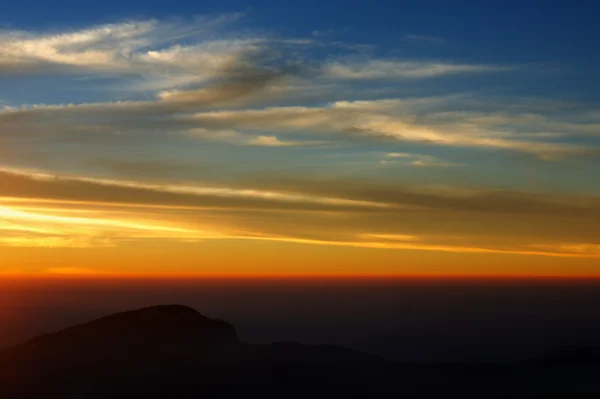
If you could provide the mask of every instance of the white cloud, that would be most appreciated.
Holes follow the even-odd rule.
[[[385,164],[389,164],[395,162],[399,162],[398,159],[408,160],[410,161],[409,165],[420,167],[455,167],[463,165],[443,161],[435,157],[428,155],[417,154],[411,153],[402,153],[394,152],[390,153],[386,153],[383,158],[391,158],[395,160],[392,161],[385,159],[379,162]]]
[[[249,140],[248,143],[252,145],[262,146],[275,147],[288,146],[293,145],[297,145],[297,142],[283,142],[274,136],[259,136]]]
[[[130,56],[133,49],[150,44],[143,38],[157,26],[156,20],[137,23],[111,24],[80,31],[46,35],[38,35],[21,32],[5,32],[0,35],[0,42],[2,46],[0,52],[0,64],[3,68],[49,64],[56,64],[105,68],[119,68],[122,58]]]
[[[408,153],[404,153],[392,152],[393,153],[388,153],[384,155],[388,158],[411,158],[415,156],[415,154]]]
[[[339,103],[335,103],[322,107],[274,107],[256,110],[233,110],[196,113],[188,122],[215,128],[224,128],[243,129],[249,131],[273,131],[320,134],[325,133],[336,133],[338,137],[351,136],[368,140],[379,140],[384,139],[423,143],[446,146],[494,148],[526,152],[536,154],[553,154],[586,153],[588,148],[572,144],[527,140],[504,130],[468,125],[463,121],[457,121],[443,125],[417,121],[411,113],[401,112],[401,106],[396,109],[390,109],[392,103],[384,101],[381,105],[376,102]]]
[[[513,68],[493,65],[463,64],[459,64],[440,62],[422,61],[382,60],[372,59],[361,61],[333,62],[325,66],[326,74],[330,77],[337,79],[392,79],[396,78],[407,79],[419,79],[470,73],[480,73],[499,72],[511,70]]]
[[[87,140],[91,137],[124,135],[143,141],[145,132],[158,131],[157,135],[186,132],[194,137],[243,145],[279,147],[323,144],[324,140],[355,141],[391,140],[446,146],[493,148],[532,153],[542,159],[558,159],[565,154],[581,154],[593,152],[589,145],[554,141],[558,137],[571,134],[594,136],[599,132],[598,123],[583,123],[577,120],[533,113],[481,110],[476,100],[466,101],[455,95],[409,98],[380,98],[373,100],[354,100],[361,97],[358,89],[346,98],[346,92],[334,93],[341,85],[336,79],[378,79],[383,78],[422,79],[448,75],[506,71],[511,67],[429,61],[338,58],[319,65],[319,61],[293,62],[288,45],[312,46],[311,40],[278,40],[259,37],[234,37],[218,30],[238,16],[232,15],[209,19],[169,22],[154,21],[126,22],[55,34],[0,31],[0,71],[47,73],[55,68],[68,72],[131,75],[142,77],[134,85],[138,89],[156,91],[155,99],[144,101],[112,101],[92,103],[39,105],[0,109],[0,136],[55,137],[61,142]],[[323,92],[304,89],[328,86],[332,101],[325,103],[322,98]],[[432,160],[415,160],[414,166],[451,166]],[[308,136],[306,140],[297,140],[300,135]],[[295,140],[284,138],[291,133]]]
[[[202,128],[195,128],[187,131],[187,134],[193,137],[209,141],[225,142],[238,145],[243,145],[271,147],[310,146],[324,144],[324,142],[312,141],[283,141],[275,136],[271,136],[261,135],[257,136],[247,135],[234,130],[214,130]]]
[[[223,28],[239,18],[241,14],[226,14],[219,17],[172,21],[146,20],[101,25],[79,30],[67,30],[60,32],[29,32],[4,30],[0,32],[0,72],[47,74],[54,71],[89,74],[114,74],[122,76],[135,76],[139,78],[131,87],[140,90],[157,90],[201,84],[227,75],[234,68],[253,66],[251,59],[266,50],[273,50],[267,58],[285,58],[294,54],[285,46],[299,46],[307,49],[325,44],[316,42],[312,39],[271,39],[246,33],[242,36],[234,36],[233,31],[225,32]],[[473,65],[426,61],[373,59],[362,61],[354,61],[344,56],[341,60],[334,60],[313,71],[317,75],[324,72],[326,77],[338,79],[426,78],[463,73],[497,72],[510,68],[488,65]],[[313,62],[309,62],[302,67],[309,71]]]
[[[187,131],[198,137],[211,139],[209,132],[216,132],[215,139],[248,144],[268,143],[268,139],[258,140],[258,136],[273,137],[284,143],[280,136],[291,133],[310,136],[310,140],[290,143],[286,145],[314,145],[322,142],[323,135],[340,140],[393,140],[434,145],[500,149],[530,153],[550,160],[567,155],[594,153],[594,149],[584,145],[553,141],[554,136],[522,134],[518,129],[511,130],[510,126],[498,126],[479,121],[477,115],[465,114],[461,120],[458,114],[435,110],[455,100],[449,99],[386,99],[371,101],[340,101],[321,106],[297,106],[233,109],[262,100],[265,92],[280,75],[249,75],[245,78],[194,90],[161,92],[157,100],[149,101],[115,102],[69,105],[38,106],[20,109],[6,108],[0,112],[0,134],[14,135],[20,132],[46,134],[50,129],[58,135],[71,133],[70,137],[86,137],[82,132],[105,131],[108,136],[120,131],[140,132],[160,128],[166,131]],[[427,118],[415,118],[414,112],[428,111]],[[239,135],[231,135],[234,130]]]
[[[106,24],[87,29],[57,33],[38,33],[7,31],[0,31],[0,72],[27,73],[46,73],[54,71],[66,71],[72,73],[104,73],[141,76],[147,80],[137,88],[153,90],[205,82],[221,75],[229,67],[238,63],[252,52],[258,51],[262,38],[235,39],[213,39],[211,33],[238,18],[237,13],[210,19],[205,18],[187,22],[183,21],[163,22],[155,20],[126,22],[118,24]],[[193,44],[179,44],[187,41]]]
[[[449,167],[453,167],[462,166],[459,164],[451,163],[438,161],[433,159],[432,160],[424,159],[422,160],[416,160],[412,162],[411,161],[411,165],[421,167],[442,167],[440,168]]]

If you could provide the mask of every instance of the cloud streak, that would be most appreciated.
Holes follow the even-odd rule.
[[[374,60],[366,60],[364,61],[359,61],[337,62],[329,64],[325,68],[327,75],[335,79],[367,80],[374,79],[422,79],[465,74],[472,74],[496,72],[504,72],[513,70],[515,68],[490,65],[477,65],[448,63],[442,62],[418,61]]]
[[[420,109],[423,99],[356,101],[333,102],[323,106],[311,106],[270,107],[259,109],[209,109],[220,107],[238,107],[260,98],[271,87],[273,75],[267,74],[256,78],[249,87],[245,82],[247,76],[237,83],[233,81],[225,85],[219,84],[196,90],[161,93],[156,100],[33,107],[0,111],[0,125],[5,136],[25,135],[47,137],[50,132],[69,141],[87,141],[90,136],[111,139],[115,132],[123,132],[142,141],[148,132],[160,130],[164,134],[175,132],[187,132],[194,136],[209,140],[260,145],[286,146],[279,136],[289,134],[308,136],[308,144],[334,138],[338,141],[359,140],[369,142],[385,140],[391,141],[421,143],[437,146],[497,149],[529,153],[549,159],[560,156],[595,154],[600,150],[596,147],[554,140],[554,135],[534,135],[500,126],[491,118],[468,117],[450,120],[446,112],[432,111],[426,119],[415,119],[414,113]],[[444,123],[440,123],[439,117],[445,117]],[[572,124],[571,129],[583,129]],[[299,141],[287,145],[301,145]]]
[[[392,164],[397,163],[401,160],[408,160],[410,165],[420,167],[436,167],[443,168],[463,166],[464,165],[453,163],[445,162],[432,156],[428,155],[417,154],[407,153],[400,153],[394,152],[385,154],[385,159],[381,160],[380,163],[385,164]]]
[[[47,141],[82,142],[89,140],[113,140],[116,135],[126,135],[142,142],[147,132],[159,132],[164,135],[189,132],[202,139],[255,146],[281,147],[304,145],[334,139],[343,142],[361,140],[368,142],[384,140],[473,148],[488,148],[531,153],[542,159],[553,159],[565,156],[597,153],[597,148],[554,139],[562,134],[582,134],[594,137],[598,130],[597,123],[562,120],[539,114],[491,114],[475,110],[455,111],[456,104],[475,108],[455,96],[362,99],[345,98],[325,103],[314,97],[311,104],[282,106],[278,103],[306,102],[308,93],[333,96],[340,80],[421,80],[453,75],[466,75],[515,71],[515,67],[456,63],[439,61],[365,58],[361,59],[343,55],[325,60],[294,56],[298,46],[309,49],[317,43],[313,40],[291,40],[260,37],[228,37],[223,32],[224,26],[231,26],[240,15],[232,14],[210,19],[202,18],[192,21],[165,22],[154,20],[102,25],[78,31],[56,33],[0,32],[0,73],[33,73],[46,74],[62,70],[71,74],[110,74],[124,78],[131,76],[141,77],[143,89],[151,92],[154,99],[63,104],[46,104],[6,107],[0,114],[0,136],[40,137]],[[282,136],[292,133],[311,136],[303,140],[286,140]],[[433,166],[432,162],[421,161],[414,166]]]
[[[87,248],[114,246],[132,240],[164,239],[185,242],[198,242],[210,239],[263,240],[305,244],[383,249],[485,254],[505,254],[558,257],[590,258],[599,257],[595,219],[600,216],[600,199],[592,197],[578,198],[517,193],[468,191],[385,186],[359,181],[300,182],[289,179],[287,184],[278,183],[269,187],[255,181],[255,187],[221,187],[149,184],[140,182],[52,176],[32,173],[13,174],[12,185],[1,185],[0,212],[1,246]],[[568,224],[578,224],[577,233],[559,229]],[[482,223],[496,227],[482,235],[480,231]]]
[[[517,246],[502,248],[456,245],[451,242],[445,243],[439,239],[396,234],[356,234],[352,240],[335,240],[324,238],[320,239],[279,235],[269,231],[246,230],[225,225],[213,224],[208,230],[206,224],[189,224],[185,227],[175,227],[173,222],[167,223],[156,221],[149,221],[145,212],[146,217],[143,222],[131,218],[139,218],[143,215],[135,212],[124,213],[129,219],[110,219],[111,211],[85,210],[85,204],[78,204],[83,208],[76,211],[50,207],[38,207],[29,210],[26,204],[15,202],[12,207],[0,206],[0,225],[7,223],[16,224],[16,228],[8,228],[0,239],[0,246],[20,247],[67,248],[99,248],[119,245],[123,241],[154,239],[172,240],[186,242],[200,242],[207,239],[230,240],[255,240],[338,247],[352,247],[376,249],[444,252],[475,254],[498,254],[574,258],[595,258],[600,257],[599,245],[589,244],[562,244],[553,246],[549,245],[531,244],[530,248]],[[61,270],[72,271],[71,267]]]
[[[208,37],[239,18],[239,14],[231,14],[213,18],[200,18],[194,21],[173,21],[167,22],[155,20],[135,21],[101,25],[77,31],[65,31],[57,33],[44,33],[13,31],[0,31],[0,72],[18,74],[44,74],[55,72],[64,72],[84,74],[104,74],[154,76],[155,80],[149,86],[157,88],[210,80],[220,75],[224,68],[238,62],[248,54],[257,49],[257,40],[209,40]],[[188,40],[196,43],[192,45],[182,45],[178,43]]]

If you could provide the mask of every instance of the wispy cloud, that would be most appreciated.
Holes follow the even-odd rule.
[[[75,210],[57,206],[60,202],[56,203],[52,206],[37,205],[35,209],[28,209],[27,201],[13,201],[13,206],[0,206],[0,220],[34,226],[39,231],[16,230],[0,238],[0,246],[20,247],[69,248],[98,248],[118,245],[123,242],[134,240],[157,239],[190,242],[199,242],[205,240],[256,240],[339,247],[351,247],[396,250],[515,255],[578,258],[593,258],[600,257],[600,244],[562,244],[554,245],[534,243],[523,245],[515,244],[504,246],[479,244],[467,245],[456,244],[452,238],[382,233],[360,233],[360,229],[354,236],[343,235],[336,225],[320,232],[321,238],[312,238],[301,234],[295,235],[282,235],[273,229],[262,230],[259,223],[253,226],[238,227],[229,225],[226,219],[211,220],[209,230],[206,223],[174,222],[170,222],[171,226],[178,224],[182,227],[170,227],[148,219],[150,208],[141,213],[139,209],[130,209],[127,213],[120,212],[122,219],[115,219],[114,211],[104,208],[101,212],[97,209],[89,209],[89,203],[72,204],[77,206]],[[94,270],[69,267],[47,269],[47,273],[60,274],[80,274],[96,272]],[[131,222],[140,217],[145,217],[144,222]]]
[[[0,195],[9,196],[0,198],[0,227],[3,232],[0,245],[10,246],[75,247],[79,248],[113,246],[132,240],[162,239],[186,242],[219,239],[242,240],[264,240],[321,245],[466,253],[488,253],[570,257],[596,257],[596,219],[600,212],[600,199],[594,197],[552,196],[521,192],[462,190],[454,188],[401,187],[357,180],[300,181],[290,178],[240,183],[238,187],[163,184],[25,173],[3,181]],[[576,234],[563,228],[574,222],[578,227]],[[482,233],[481,224],[495,227]]]
[[[365,141],[384,140],[423,143],[439,146],[452,146],[482,148],[493,148],[531,153],[547,157],[597,153],[598,149],[587,145],[554,141],[555,135],[532,135],[522,131],[516,124],[500,126],[492,119],[466,115],[461,119],[446,112],[433,111],[425,118],[415,119],[414,113],[422,107],[423,99],[405,100],[388,99],[350,102],[346,101],[330,103],[324,106],[310,106],[270,107],[259,109],[241,109],[209,110],[220,107],[240,107],[262,97],[273,80],[263,76],[248,86],[245,79],[194,90],[160,94],[158,99],[151,101],[140,101],[40,106],[0,111],[0,127],[4,128],[0,136],[35,135],[48,137],[48,131],[59,137],[64,135],[70,141],[79,141],[102,135],[108,139],[118,132],[141,135],[137,137],[142,141],[146,131],[160,129],[166,133],[177,131],[187,131],[198,137],[209,138],[214,131],[213,138],[239,143],[242,135],[250,137],[247,141],[259,143],[258,136],[275,137],[283,143],[282,135],[291,133],[309,135],[308,144],[323,141],[323,135],[328,135],[327,140],[334,136],[343,141],[361,139]],[[564,122],[556,127],[564,132],[586,129],[592,132],[596,126],[575,125]]]
[[[461,164],[446,162],[435,157],[428,155],[408,153],[403,153],[394,152],[385,154],[384,159],[379,162],[385,164],[395,163],[399,161],[397,159],[408,160],[410,165],[420,167],[440,167],[444,168],[449,167],[455,167],[462,166]]]
[[[78,74],[132,74],[138,76],[155,76],[154,80],[146,88],[157,88],[175,86],[192,82],[203,82],[220,75],[227,68],[258,48],[259,39],[230,40],[226,39],[210,40],[215,32],[239,18],[239,14],[230,14],[212,18],[202,18],[191,21],[161,21],[157,20],[133,21],[95,26],[87,29],[54,33],[13,31],[0,31],[0,72],[19,74],[27,73],[44,74],[63,71]],[[190,45],[179,43],[192,40]]]
[[[187,134],[192,137],[205,140],[230,143],[238,145],[244,145],[266,147],[286,147],[311,146],[324,144],[324,142],[316,141],[283,141],[275,136],[270,136],[262,135],[256,136],[250,135],[246,135],[234,130],[215,129],[215,130],[203,128],[195,128],[187,131]]]
[[[0,113],[0,137],[16,137],[31,136],[70,142],[109,139],[125,134],[143,141],[150,130],[167,135],[174,132],[183,132],[202,139],[248,145],[276,147],[311,145],[325,141],[384,140],[479,148],[493,148],[532,153],[542,159],[554,159],[564,155],[595,153],[589,146],[554,140],[564,134],[582,134],[594,136],[598,129],[597,123],[576,121],[531,113],[512,114],[477,110],[480,104],[462,102],[464,111],[456,111],[457,96],[361,99],[347,98],[325,103],[318,97],[324,93],[304,89],[339,84],[339,80],[422,79],[446,76],[513,71],[513,66],[466,64],[443,61],[361,58],[341,56],[326,60],[297,58],[282,43],[294,46],[285,40],[260,37],[214,37],[238,15],[228,15],[215,18],[174,22],[146,21],[104,25],[78,31],[57,33],[0,32],[0,42],[5,44],[0,54],[0,73],[23,71],[48,75],[55,68],[67,68],[69,73],[132,75],[140,76],[146,90],[154,91],[154,99],[142,101],[117,101],[65,104],[43,104],[4,108]],[[284,138],[289,132],[309,136],[304,140]],[[434,166],[432,161],[419,160],[414,166]],[[296,102],[303,105],[282,106],[278,104]],[[313,46],[313,41],[302,41],[302,46]],[[335,96],[333,88],[328,95]]]
[[[0,190],[0,195],[15,197],[26,197],[37,196],[41,198],[72,199],[80,199],[94,200],[94,196],[89,196],[85,193],[89,188],[105,200],[112,197],[115,202],[125,201],[128,196],[142,203],[172,204],[189,205],[189,199],[196,199],[195,205],[218,206],[228,206],[226,199],[236,200],[240,199],[248,206],[259,206],[278,205],[293,204],[300,205],[304,204],[321,205],[325,207],[351,207],[384,208],[392,205],[382,203],[325,196],[306,192],[291,192],[287,190],[274,190],[223,185],[210,185],[199,182],[195,184],[166,184],[118,179],[108,179],[79,176],[68,176],[32,171],[0,170],[0,180],[3,184]],[[259,202],[253,205],[254,200]]]
[[[333,78],[340,79],[421,79],[464,74],[499,72],[503,72],[513,70],[514,68],[494,65],[460,64],[440,62],[422,61],[370,60],[358,61],[335,62],[330,64],[325,67],[328,75]]]
[[[422,159],[418,160],[411,161],[411,165],[419,167],[442,167],[440,168],[454,167],[461,166],[461,164],[450,163],[448,162],[444,162],[434,159]]]

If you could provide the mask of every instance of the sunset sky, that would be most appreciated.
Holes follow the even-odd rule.
[[[24,0],[3,7],[0,17],[0,274],[9,275],[500,275],[600,276],[600,56],[596,42],[600,32],[597,7],[531,1],[469,2],[459,9],[444,1],[401,2],[391,1],[303,2],[259,1],[179,2],[124,0],[92,3]]]

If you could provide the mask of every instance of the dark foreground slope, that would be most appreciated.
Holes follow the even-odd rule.
[[[451,398],[540,397],[578,397],[577,392],[600,392],[600,360],[597,352],[585,349],[569,350],[514,365],[479,365],[457,364],[425,365],[396,363],[362,353],[335,347],[280,343],[268,345],[251,345],[239,341],[231,324],[205,317],[189,307],[171,305],[147,308],[118,314],[37,338],[0,353],[0,398],[188,398],[217,395],[221,397],[328,397],[374,397],[391,394],[406,398]]]

